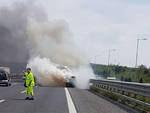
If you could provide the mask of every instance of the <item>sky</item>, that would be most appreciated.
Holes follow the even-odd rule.
[[[128,66],[133,67],[135,66],[135,62],[136,48],[137,38],[147,38],[147,40],[141,40],[139,44],[139,50],[138,65],[143,64],[150,68],[150,12],[150,0],[32,0],[37,4],[45,10],[48,15],[49,20],[59,19],[63,19],[67,21],[72,32],[75,41],[79,48],[81,48],[88,58],[89,62],[93,62],[99,64],[108,64],[108,55],[110,49],[110,64],[116,64]],[[7,6],[11,5],[12,3],[26,0],[0,0],[0,7]],[[115,49],[115,51],[111,50]]]

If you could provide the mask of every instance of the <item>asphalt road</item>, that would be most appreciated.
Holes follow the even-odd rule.
[[[126,111],[111,103],[91,93],[86,90],[76,89],[77,88],[67,90],[68,89],[61,88],[41,87],[36,87],[34,88],[35,96],[35,100],[25,100],[25,88],[20,84],[14,84],[10,87],[0,87],[0,113],[127,113]],[[70,100],[68,95],[70,95]]]
[[[64,88],[59,88],[41,87],[36,87],[34,88],[35,94],[35,99],[34,101],[30,100],[24,100],[25,98],[25,89],[23,86],[19,85],[13,85],[13,86],[6,88],[8,87],[0,87],[0,100],[4,100],[4,101],[0,103],[0,113],[69,113],[68,108],[66,96]]]

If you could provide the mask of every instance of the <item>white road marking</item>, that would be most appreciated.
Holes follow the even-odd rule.
[[[63,88],[65,89],[67,101],[68,105],[69,113],[77,113],[76,109],[73,102],[71,97],[67,88]]]
[[[17,83],[13,83],[11,84],[12,86],[17,85]]]
[[[18,83],[11,83],[11,86],[14,86],[20,84]]]
[[[26,90],[19,92],[22,93],[22,94],[26,92]]]
[[[3,98],[1,101],[0,99],[0,103],[4,102],[5,100]]]

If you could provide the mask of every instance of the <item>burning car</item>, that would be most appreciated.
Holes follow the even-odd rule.
[[[57,66],[57,68],[63,71],[64,75],[64,79],[65,87],[70,87],[74,88],[75,86],[75,76],[73,76],[73,74],[71,70],[66,66]]]

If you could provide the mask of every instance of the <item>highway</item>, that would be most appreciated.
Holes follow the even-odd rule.
[[[104,99],[97,96],[86,90],[76,89],[77,88],[72,89],[62,88],[42,87],[36,87],[34,88],[35,94],[35,100],[25,100],[25,89],[22,84],[17,83],[13,83],[11,87],[0,87],[0,113],[128,113],[125,110],[120,108],[119,106],[115,105],[108,101],[104,100]]]

